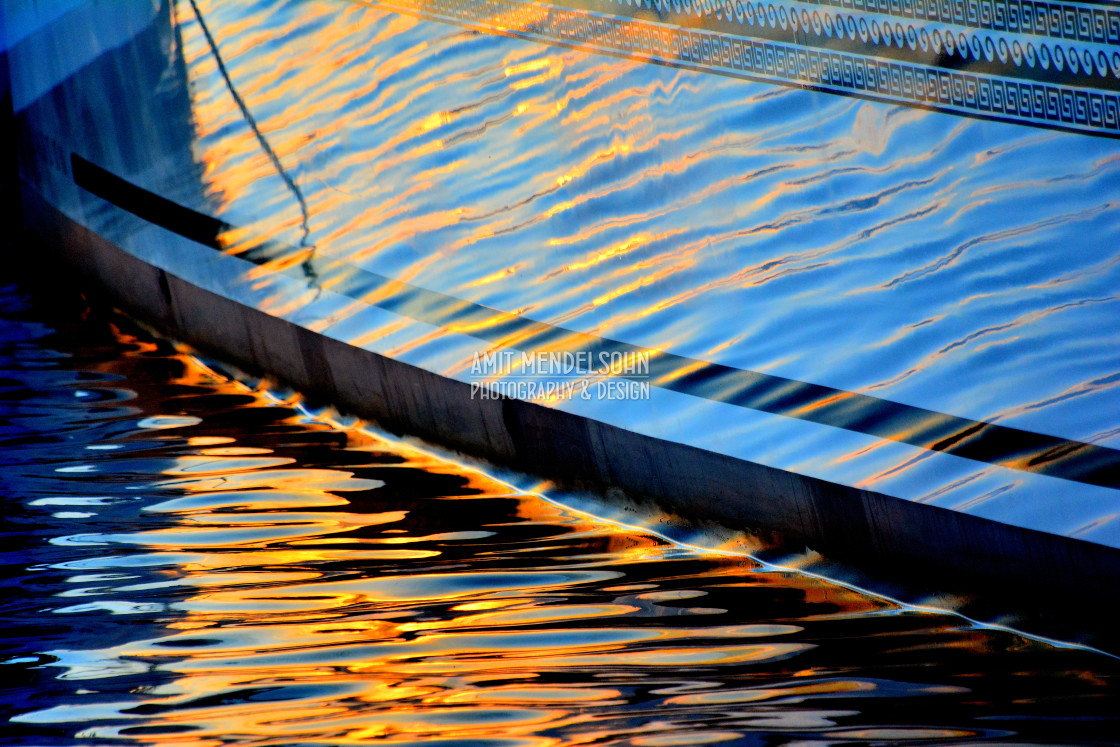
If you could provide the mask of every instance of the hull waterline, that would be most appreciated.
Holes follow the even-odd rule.
[[[31,230],[134,313],[198,344],[402,431],[571,485],[655,500],[684,515],[779,534],[840,557],[1100,601],[1120,578],[1118,237],[1120,188],[1117,111],[1120,12],[1104,4],[1066,3],[1056,22],[994,0],[975,13],[801,2],[725,7],[592,3],[294,4],[283,12],[191,2],[118,4],[111,22],[94,1],[7,22],[13,100],[21,134],[21,180]]]

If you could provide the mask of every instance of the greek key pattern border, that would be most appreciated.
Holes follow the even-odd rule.
[[[991,30],[1037,35],[1061,39],[1103,43],[1120,43],[1120,7],[1098,4],[1084,4],[1035,0],[800,0],[808,4],[858,11],[879,13],[914,20],[938,22]]]
[[[837,51],[737,36],[520,0],[376,0],[372,4],[487,31],[661,64],[941,111],[949,113],[1109,137],[1120,137],[1120,95],[1114,92],[979,74]]]
[[[999,77],[1022,78],[1071,86],[1120,90],[1120,13],[1116,17],[1117,27],[1100,41],[1049,39],[1018,32],[986,30],[932,21],[909,19],[901,21],[880,13],[828,8],[812,0],[550,0],[550,4],[575,10],[626,17],[687,28],[904,61],[920,65],[959,69],[967,66],[971,71]]]

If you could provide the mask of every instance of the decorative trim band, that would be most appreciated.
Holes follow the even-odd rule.
[[[931,67],[939,67],[1087,87],[1120,90],[1120,38],[1113,41],[1056,42],[1021,33],[979,31],[963,26],[951,26],[934,22],[892,20],[890,14],[834,12],[795,0],[656,0],[657,15],[643,9],[642,0],[551,0],[550,5],[669,24],[689,29],[718,32],[736,36],[905,61]]]
[[[688,26],[666,23],[637,5],[628,7],[612,0],[585,0],[617,13],[519,0],[375,0],[374,4],[407,13],[497,33],[672,66],[976,117],[1109,137],[1120,137],[1120,48],[1094,46],[1070,56],[1042,45],[1029,53],[1019,40],[981,41],[979,36],[942,36],[940,53],[930,46],[932,38],[900,27],[879,33],[876,46],[863,42],[860,22],[843,22],[843,35],[834,23],[829,30],[809,18],[809,28],[780,32],[780,20],[758,35],[744,36],[739,25],[717,20],[701,25],[691,20]],[[945,38],[954,38],[952,55],[946,48]],[[792,16],[788,9],[797,3],[785,3],[787,19]]]
[[[884,14],[896,17],[921,21],[930,21],[996,31],[1027,34],[1061,39],[1103,43],[1120,43],[1120,8],[1107,3],[1044,2],[1040,0],[799,0],[805,4]]]
[[[620,15],[687,27],[815,47],[886,56],[939,66],[985,65],[983,72],[1066,78],[1092,86],[1107,85],[1120,77],[1120,10],[1116,14],[1116,29],[1101,28],[1100,39],[1095,39],[1091,28],[1083,40],[1075,35],[1063,44],[1022,30],[990,29],[979,31],[969,25],[910,19],[897,20],[902,16],[872,12],[835,11],[801,0],[652,0],[656,14],[646,7],[650,0],[553,0],[550,4],[613,15]]]

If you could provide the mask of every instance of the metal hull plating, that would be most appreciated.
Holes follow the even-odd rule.
[[[26,142],[22,172],[36,231],[80,235],[69,256],[135,308],[186,337],[280,375],[395,427],[570,482],[655,498],[687,513],[783,532],[842,555],[898,558],[997,578],[1020,573],[1085,592],[1115,582],[1120,532],[1118,233],[1120,153],[1117,149],[1118,11],[1095,3],[864,4],[796,2],[729,6],[448,2],[384,4],[298,3],[277,9],[184,2],[135,5],[126,24],[106,23],[95,2],[34,24],[12,48],[13,97]],[[45,54],[70,63],[37,67]]]

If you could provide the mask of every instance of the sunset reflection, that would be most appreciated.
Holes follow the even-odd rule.
[[[108,443],[143,449],[144,460],[104,449],[99,470],[129,470],[142,498],[126,521],[58,536],[57,547],[97,552],[52,562],[64,575],[47,612],[64,624],[105,616],[135,621],[112,639],[59,639],[45,668],[71,696],[17,715],[23,727],[80,725],[82,738],[196,746],[228,744],[231,737],[259,744],[575,745],[606,741],[637,745],[730,743],[764,733],[796,738],[875,734],[963,740],[994,733],[982,720],[938,722],[938,702],[966,714],[980,701],[1048,708],[1054,685],[1092,689],[1107,685],[1090,655],[1058,650],[1009,633],[977,628],[949,615],[919,612],[821,580],[712,550],[690,549],[622,525],[606,523],[514,488],[484,472],[364,428],[358,423],[297,409],[301,398],[228,379],[189,354],[124,332],[115,339],[135,352],[104,370],[134,384],[153,430],[134,430]],[[991,685],[974,673],[994,659],[1022,669],[1049,672]],[[141,381],[138,373],[153,363],[173,370],[166,385]]]
[[[119,314],[83,305],[54,331],[12,287],[0,287],[0,456],[8,514],[3,652],[13,744],[62,739],[176,746],[368,744],[485,747],[890,743],[1086,744],[1117,727],[1114,660],[1087,646],[1028,636],[1009,612],[971,618],[973,601],[939,587],[951,551],[928,532],[929,590],[904,589],[887,566],[880,584],[818,551],[838,533],[856,558],[873,549],[909,557],[894,531],[928,537],[901,517],[953,510],[965,522],[1076,541],[1116,536],[1115,408],[1117,311],[1120,160],[1102,125],[1063,122],[902,97],[731,68],[730,35],[845,55],[864,46],[846,25],[807,46],[809,12],[839,17],[838,3],[798,2],[792,27],[749,2],[750,23],[719,3],[527,3],[490,0],[294,0],[277,4],[170,0],[142,5],[145,28],[122,40],[100,26],[74,70],[25,73],[32,100],[13,109],[63,155],[37,186],[48,208],[106,242],[96,252],[152,270],[145,283],[118,282],[170,326],[307,385],[307,396],[147,333]],[[563,371],[567,385],[645,383],[644,397],[583,399],[557,392],[456,406],[509,382],[555,383],[522,358],[501,369],[475,370],[480,356],[613,352],[607,365]],[[557,479],[556,485],[438,450],[329,408],[320,400],[382,403],[386,429],[449,418],[428,431]],[[901,37],[862,56],[990,79],[1010,62],[966,62]],[[1005,80],[1068,92],[1093,75],[1030,64]],[[57,46],[68,32],[69,4],[33,31]],[[782,544],[758,516],[812,539]],[[132,90],[117,73],[143,65],[152,78]],[[1101,56],[1099,76],[1112,96],[1119,68]],[[986,544],[961,533],[952,541],[985,560]],[[731,528],[688,523],[670,511],[723,519]],[[700,30],[716,40],[715,61],[699,59]],[[846,18],[910,14],[884,5]]]

